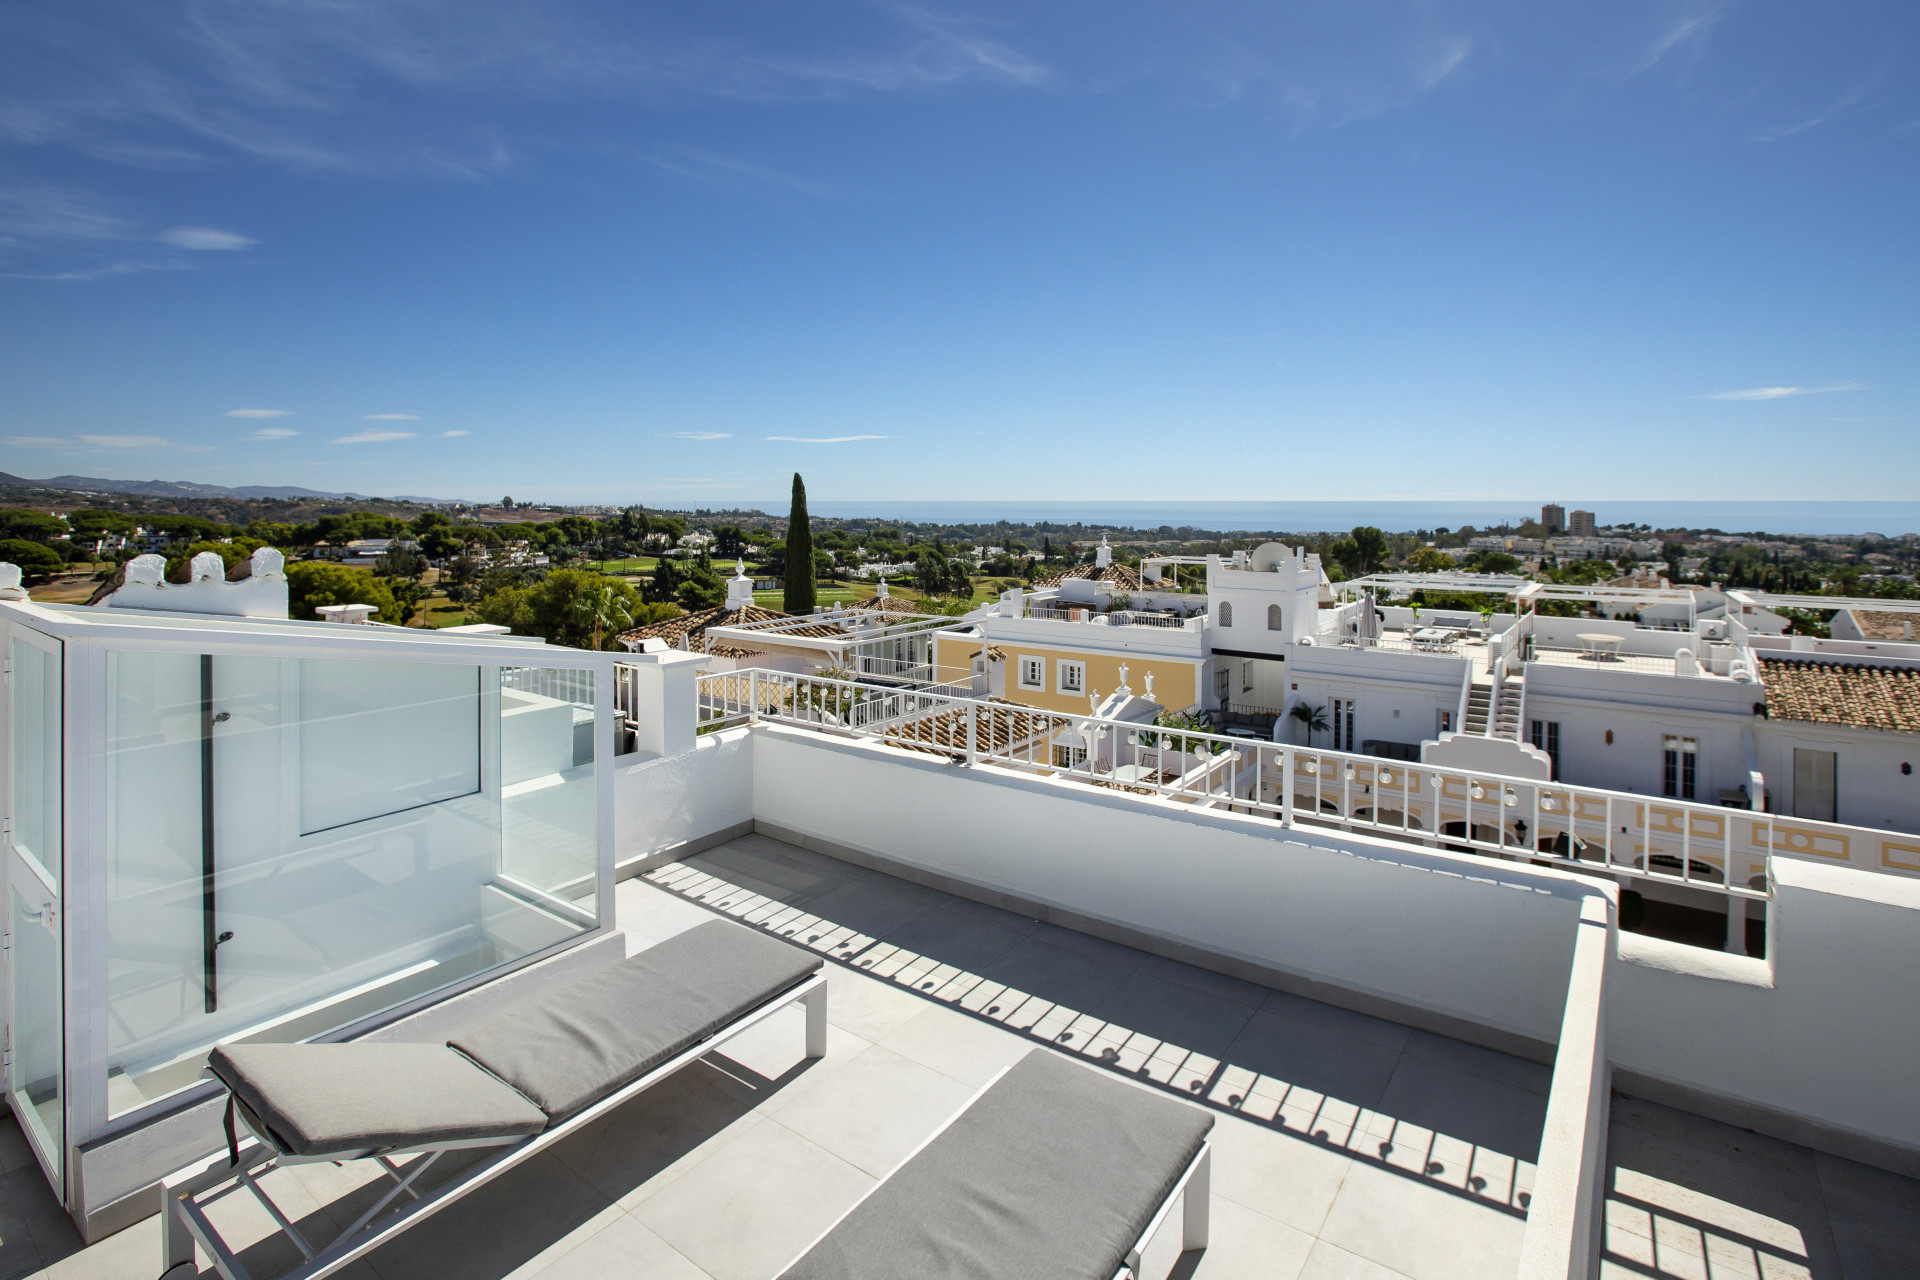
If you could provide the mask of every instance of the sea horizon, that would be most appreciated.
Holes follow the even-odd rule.
[[[1334,532],[1369,524],[1394,533],[1436,528],[1487,527],[1539,518],[1539,505],[1500,500],[1468,501],[1083,502],[1019,501],[906,501],[884,500],[809,500],[810,515],[843,519],[871,518],[916,523],[974,524],[1004,521],[1024,524],[1045,522],[1153,530],[1166,527],[1212,532]],[[1725,533],[1758,532],[1797,536],[1920,533],[1920,501],[1575,501],[1559,502],[1568,510],[1592,510],[1599,525],[1646,524],[1655,529],[1717,529]],[[741,505],[779,516],[787,511],[786,499]]]

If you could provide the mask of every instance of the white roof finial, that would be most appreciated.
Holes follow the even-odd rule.
[[[1124,695],[1130,695],[1132,691],[1128,683],[1129,666],[1123,662],[1119,668],[1118,672],[1120,684],[1119,692]]]
[[[753,606],[755,602],[753,592],[753,581],[745,572],[743,560],[738,560],[736,576],[728,580],[728,589],[725,606],[729,612]]]
[[[876,592],[876,598],[881,599],[885,599],[889,598],[889,588],[884,576],[881,576],[878,580]]]
[[[1154,693],[1154,673],[1150,670],[1146,673],[1145,680],[1145,684],[1146,696],[1148,700],[1152,700]]]

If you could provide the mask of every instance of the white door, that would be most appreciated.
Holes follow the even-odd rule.
[[[1836,752],[1794,748],[1794,775],[1793,810],[1794,816],[1826,821],[1836,821],[1835,781],[1836,777]]]
[[[1336,699],[1331,700],[1331,726],[1333,737],[1333,750],[1351,752],[1356,750],[1355,735],[1355,701],[1351,699]]]
[[[58,642],[15,628],[8,642],[6,682],[10,728],[6,785],[6,1054],[8,1099],[46,1173],[56,1187],[64,1188],[65,1117],[62,1084],[64,1069],[61,886],[63,851],[62,650]]]

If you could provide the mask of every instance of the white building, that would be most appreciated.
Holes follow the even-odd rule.
[[[438,1046],[474,1021],[721,914],[815,952],[831,970],[824,1059],[806,1065],[796,1023],[770,1021],[686,1080],[631,1100],[555,1158],[528,1161],[496,1193],[445,1208],[367,1262],[464,1275],[545,1256],[580,1274],[773,1275],[965,1106],[1002,1066],[1039,1051],[1203,1108],[1214,1121],[1209,1252],[1149,1273],[1253,1259],[1252,1273],[1345,1255],[1403,1275],[1568,1278],[1651,1257],[1662,1271],[1842,1274],[1830,1259],[1875,1259],[1888,1275],[1920,1267],[1911,1229],[1920,1197],[1920,998],[1902,976],[1920,926],[1920,865],[1913,836],[1882,828],[1587,786],[1466,763],[1466,756],[1538,762],[1485,735],[1456,734],[1453,762],[1228,736],[1157,723],[1169,700],[1131,664],[1071,715],[930,690],[758,669],[709,673],[705,655],[664,651],[614,656],[476,634],[236,616],[285,584],[271,555],[230,583],[211,570],[180,586],[133,576],[106,608],[35,605],[3,574],[7,1093],[27,1146],[0,1196],[16,1222],[32,1190],[97,1243],[69,1269],[160,1274],[159,1179],[225,1165],[224,1092],[198,1069],[211,1045],[230,1041],[365,1040]],[[1915,677],[1900,645],[1745,633],[1743,597],[1714,627],[1677,634],[1615,624],[1619,662],[1559,649],[1539,597],[1513,592],[1520,612],[1466,619],[1359,601],[1320,607],[1317,565],[1288,548],[1210,564],[1205,610],[1163,628],[1206,642],[1205,661],[1274,663],[1301,683],[1348,681],[1358,700],[1525,656],[1534,670],[1637,678],[1608,686],[1620,714],[1675,704],[1707,723],[1727,690],[1774,703],[1754,727],[1792,751],[1820,739],[1892,743],[1905,729],[1842,724],[1829,733],[1825,705],[1855,672],[1893,683]],[[369,1161],[314,1165],[262,1188],[322,1244],[368,1202]],[[980,615],[965,626],[1055,622],[1083,633],[1130,632],[1153,625],[1093,621],[1103,583]],[[1726,947],[1623,926],[1628,891],[1723,921]],[[272,1228],[245,1191],[207,1207],[208,1223],[243,1242]],[[249,1252],[248,1266],[297,1262],[293,1249]],[[1217,654],[1219,635],[1242,637],[1253,659]]]

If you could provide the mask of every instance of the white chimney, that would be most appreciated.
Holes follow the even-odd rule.
[[[1096,552],[1095,561],[1095,568],[1104,569],[1109,567],[1111,563],[1111,552],[1106,535],[1103,533],[1100,545]]]
[[[754,605],[753,580],[745,573],[743,560],[737,560],[737,574],[728,580],[728,591],[724,607],[729,611],[734,611]]]
[[[877,599],[885,599],[889,598],[889,591],[888,584],[883,576],[878,581],[876,592]]]
[[[314,611],[325,621],[335,623],[364,625],[368,623],[370,615],[376,611],[375,607],[364,603],[346,603],[317,606]]]

